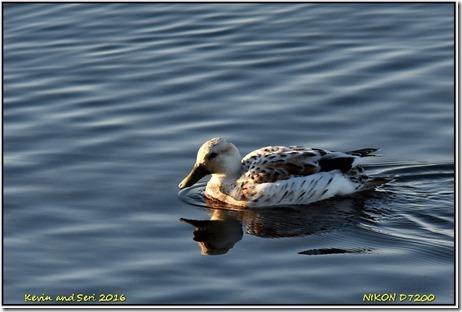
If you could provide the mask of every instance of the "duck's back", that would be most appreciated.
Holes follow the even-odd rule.
[[[248,154],[241,160],[245,170],[243,180],[247,182],[240,185],[246,192],[244,198],[248,200],[248,206],[264,206],[285,205],[306,204],[335,196],[353,193],[364,188],[366,180],[370,180],[363,172],[362,168],[358,166],[362,157],[368,156],[378,149],[370,148],[344,153],[315,148],[309,148],[301,146],[272,146],[259,149]]]

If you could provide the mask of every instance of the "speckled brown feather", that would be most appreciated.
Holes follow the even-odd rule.
[[[321,168],[317,161],[323,157],[321,156],[329,151],[321,150],[307,149],[306,147],[298,146],[272,146],[262,148],[252,152],[243,158],[242,163],[246,171],[246,178],[258,184],[265,183],[269,183],[289,179],[293,177],[310,175],[321,171]]]

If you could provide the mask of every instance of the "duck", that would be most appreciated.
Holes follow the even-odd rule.
[[[225,139],[217,137],[209,140],[202,144],[197,153],[196,162],[191,171],[181,182],[178,186],[180,190],[190,187],[207,175],[212,175],[205,188],[204,196],[211,200],[238,207],[267,207],[301,205],[305,205],[337,196],[342,196],[373,189],[390,181],[386,178],[372,177],[367,176],[361,164],[365,157],[380,156],[373,154],[380,148],[366,148],[344,152],[339,152],[318,148],[311,148],[303,146],[266,146],[253,151],[242,158],[236,146]]]

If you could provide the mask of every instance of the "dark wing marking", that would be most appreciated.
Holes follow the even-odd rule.
[[[344,173],[348,172],[352,167],[352,165],[355,159],[355,157],[338,157],[336,158],[321,158],[318,162],[322,171],[326,172],[338,169],[342,171]]]
[[[372,153],[380,150],[380,148],[363,148],[363,149],[346,152],[346,154],[352,155],[355,156],[363,157],[378,156],[376,155],[369,155]]]
[[[379,150],[378,148],[363,148],[365,149],[356,150],[344,153],[332,152],[325,155],[318,161],[322,171],[330,171],[338,169],[345,173],[351,170],[352,168],[357,166],[357,162],[355,162],[358,158],[376,156],[370,154]]]

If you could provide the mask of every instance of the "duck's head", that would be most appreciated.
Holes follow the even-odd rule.
[[[179,185],[179,188],[182,189],[193,185],[206,175],[211,174],[220,177],[227,177],[234,176],[240,173],[241,169],[241,157],[237,148],[231,143],[221,138],[213,138],[202,145],[198,151],[195,165],[190,173],[183,180]]]

